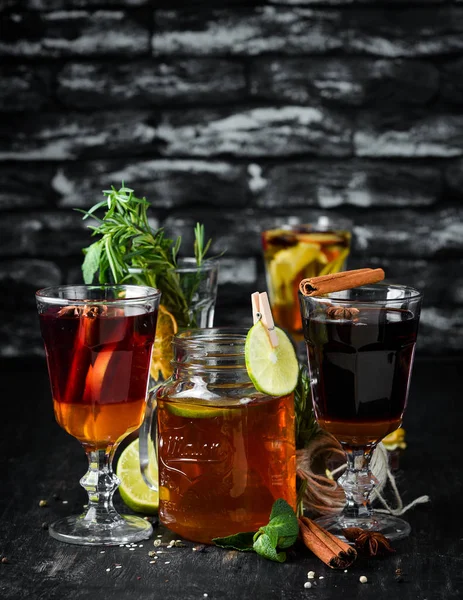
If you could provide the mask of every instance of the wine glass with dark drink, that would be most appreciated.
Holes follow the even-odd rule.
[[[323,517],[317,522],[333,533],[342,536],[343,529],[353,527],[382,532],[388,539],[399,539],[408,535],[411,527],[405,521],[394,516],[376,513],[372,509],[369,498],[376,481],[369,467],[372,451],[381,440],[400,426],[406,406],[420,314],[422,296],[417,290],[405,286],[377,283],[346,290],[310,296],[300,293],[300,304],[309,366],[314,412],[319,425],[339,441],[346,453],[347,469],[338,481],[343,487],[347,501],[343,512],[334,516]]]
[[[84,545],[131,543],[150,536],[152,525],[140,517],[117,514],[111,500],[119,482],[112,470],[112,460],[118,444],[141,424],[144,414],[151,356],[155,333],[160,291],[150,287],[127,285],[90,286],[76,285],[43,289],[37,292],[36,297],[42,335],[45,345],[55,416],[58,424],[81,443],[88,457],[89,469],[80,482],[89,494],[87,510],[81,515],[67,517],[52,524],[49,529],[51,536],[62,541]]]

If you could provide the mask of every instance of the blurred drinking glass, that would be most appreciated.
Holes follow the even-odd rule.
[[[280,225],[262,232],[263,251],[267,285],[275,323],[289,333],[296,343],[302,341],[302,324],[298,296],[299,284],[302,279],[335,273],[344,269],[350,249],[352,223],[345,218],[322,215],[307,223],[299,222],[299,219],[292,217]]]

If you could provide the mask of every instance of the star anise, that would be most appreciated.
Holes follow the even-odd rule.
[[[327,308],[326,313],[329,318],[338,319],[351,319],[357,317],[360,311],[356,308],[342,307],[330,306],[332,307]]]
[[[396,552],[390,544],[387,538],[379,532],[372,531],[368,531],[355,527],[343,529],[343,533],[347,540],[354,543],[357,549],[364,554],[371,556],[383,555]]]

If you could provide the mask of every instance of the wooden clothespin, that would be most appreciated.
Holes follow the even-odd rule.
[[[251,295],[253,318],[254,325],[259,320],[261,320],[268,333],[272,347],[276,347],[279,345],[278,338],[276,333],[272,314],[268,298],[267,292],[260,293],[256,292]]]

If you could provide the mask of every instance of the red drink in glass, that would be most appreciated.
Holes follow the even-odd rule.
[[[118,308],[106,308],[102,310],[97,307],[86,309],[58,309],[52,307],[40,315],[41,330],[46,349],[55,415],[60,426],[90,449],[103,449],[115,443],[140,426],[144,410],[149,366],[156,321],[156,312],[146,313],[131,307],[129,316]]]

